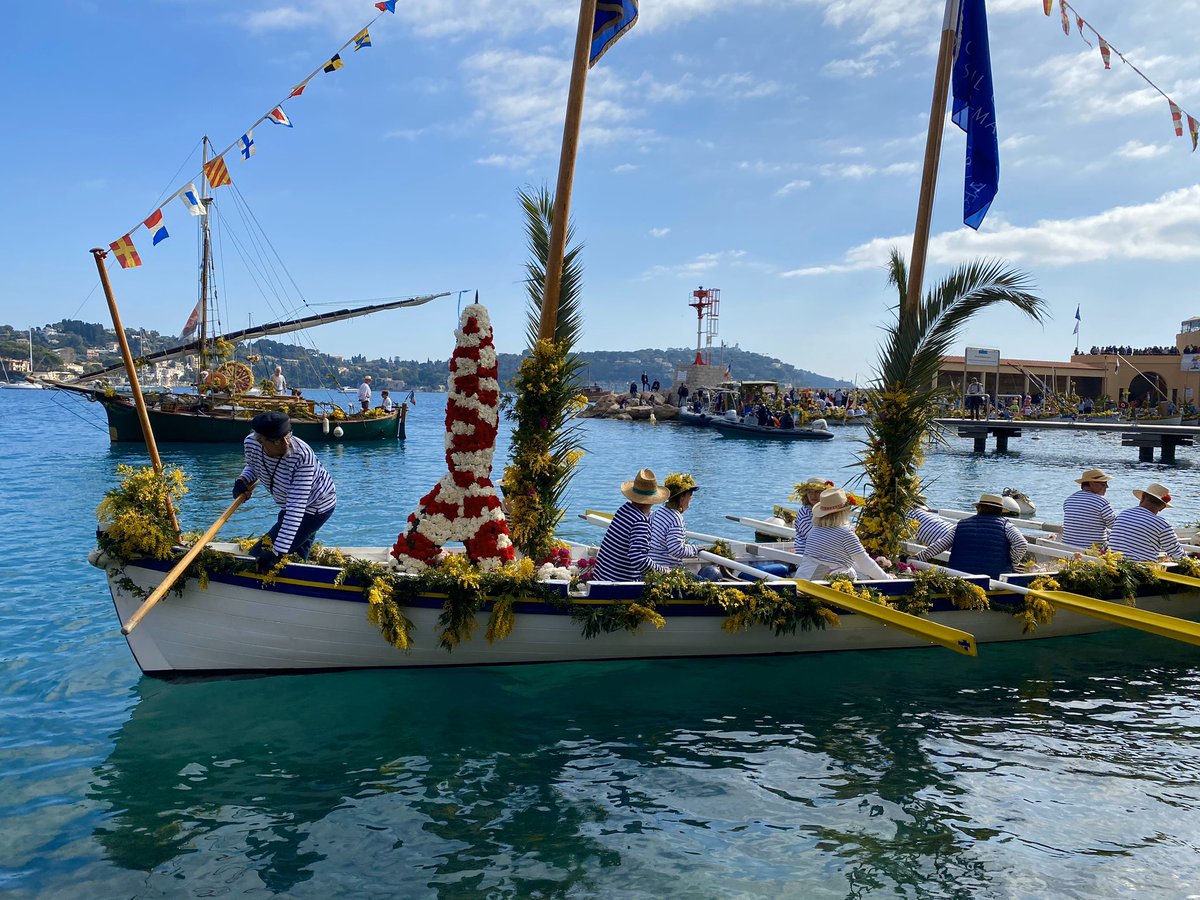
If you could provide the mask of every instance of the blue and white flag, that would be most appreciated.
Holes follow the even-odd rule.
[[[966,162],[964,192],[964,224],[974,229],[978,229],[997,193],[999,176],[998,142],[985,5],[984,0],[961,0],[952,82],[953,98],[952,119],[966,134]]]
[[[247,161],[256,154],[256,149],[253,137],[253,130],[251,129],[240,138],[239,145],[239,151],[245,161]]]
[[[204,206],[201,202],[194,181],[180,191],[178,195],[180,199],[188,210],[191,215],[196,216],[200,216],[205,215],[206,211]]]
[[[1080,308],[1077,303],[1077,308],[1075,316],[1075,326],[1073,334],[1078,335],[1080,326],[1081,319],[1080,314]]]
[[[594,65],[605,52],[630,28],[634,25],[638,17],[638,0],[597,0],[589,58],[589,68]]]

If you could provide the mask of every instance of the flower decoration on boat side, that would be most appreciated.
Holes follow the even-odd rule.
[[[408,517],[408,527],[398,538],[391,552],[403,569],[417,573],[438,560],[445,542],[462,540],[469,560],[486,571],[514,560],[514,552],[503,511],[491,479],[492,462],[498,425],[499,387],[497,361],[491,324],[485,306],[473,303],[463,309],[450,364],[450,391],[446,414],[445,456],[448,471],[420,502],[419,509]]]

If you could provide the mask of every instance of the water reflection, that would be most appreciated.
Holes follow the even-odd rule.
[[[970,896],[993,890],[1006,869],[986,847],[1015,840],[1092,852],[1139,853],[1136,840],[1115,851],[1103,828],[1063,828],[1050,797],[1085,770],[1095,792],[1135,796],[1161,818],[1200,807],[1190,776],[1200,717],[1189,650],[1132,634],[1072,640],[1069,660],[1051,645],[998,648],[973,662],[938,651],[843,654],[798,659],[580,665],[465,671],[374,672],[168,684],[143,679],[136,688],[140,700],[107,761],[95,769],[91,795],[112,812],[94,837],[117,866],[185,878],[201,878],[229,855],[197,852],[212,847],[238,847],[248,871],[271,891],[292,892],[319,872],[350,889],[372,885],[450,896],[500,892],[569,894],[626,889],[647,894],[753,892],[804,879],[812,895],[863,896],[880,891]],[[1143,678],[1128,681],[1130,653],[1142,663]],[[1158,768],[1138,763],[1153,746]]]

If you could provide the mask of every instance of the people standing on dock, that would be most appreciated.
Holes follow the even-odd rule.
[[[366,375],[358,388],[358,400],[361,406],[362,412],[369,411],[372,394],[371,384],[372,380],[372,376]]]
[[[795,486],[795,493],[799,498],[801,506],[797,513],[794,525],[794,553],[804,555],[808,535],[812,528],[813,510],[819,502],[822,492],[834,486],[832,481],[818,477],[811,477],[804,482]]]
[[[244,440],[245,465],[233,488],[233,497],[244,495],[255,482],[262,483],[280,508],[276,523],[248,553],[257,559],[257,569],[261,574],[275,568],[281,556],[290,553],[307,560],[317,532],[333,514],[336,504],[336,490],[332,478],[319,462],[310,446],[292,434],[289,416],[281,411],[268,411],[255,416],[251,422],[252,432]]]
[[[1108,550],[1110,530],[1116,519],[1116,514],[1105,496],[1111,477],[1099,468],[1090,468],[1084,472],[1080,478],[1075,480],[1080,486],[1079,490],[1068,497],[1063,504],[1063,523],[1062,542],[1068,546],[1085,549],[1096,547],[1102,552]]]
[[[276,366],[272,379],[275,389],[276,394],[283,394],[286,389],[286,380],[282,372],[282,368],[280,366]]]
[[[686,406],[689,392],[686,382],[683,382],[678,389],[679,405],[682,407]]]
[[[669,568],[652,560],[650,553],[650,515],[653,506],[667,500],[670,495],[669,489],[658,485],[655,474],[649,469],[641,469],[633,480],[622,483],[620,490],[628,501],[618,509],[609,525],[599,548],[593,579],[600,581],[642,581],[647,570],[665,572]]]
[[[1016,527],[1004,514],[1004,505],[1002,496],[984,493],[975,505],[977,515],[958,521],[951,538],[937,540],[918,553],[916,558],[927,561],[950,549],[949,568],[964,572],[998,578],[1002,572],[1014,571],[1024,558],[1028,547],[1027,541]]]
[[[1157,562],[1164,556],[1172,560],[1183,558],[1184,553],[1177,536],[1169,522],[1160,515],[1163,509],[1172,507],[1170,491],[1162,484],[1152,483],[1145,489],[1135,489],[1132,493],[1139,501],[1139,505],[1122,511],[1116,518],[1111,530],[1109,548],[1124,555],[1129,560],[1144,562]]]
[[[643,390],[649,390],[650,384],[647,374],[644,370],[641,376],[641,382]]]
[[[797,568],[795,577],[802,580],[825,579],[838,575],[848,575],[853,579],[887,580],[891,578],[866,552],[859,538],[848,525],[854,503],[842,489],[830,488],[821,493],[818,503],[812,510],[812,527],[807,537],[804,555]]]
[[[687,542],[683,515],[686,511],[698,486],[692,475],[684,473],[673,473],[664,480],[663,485],[671,492],[666,503],[654,509],[650,517],[650,555],[653,561],[668,568],[678,568],[685,559],[696,558],[698,551],[697,547]]]
[[[966,399],[968,411],[972,420],[976,420],[980,419],[979,412],[984,400],[982,387],[976,378],[971,378],[970,382],[966,390]]]

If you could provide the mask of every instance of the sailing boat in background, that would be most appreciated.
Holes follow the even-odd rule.
[[[13,381],[9,379],[7,369],[3,369],[5,381],[0,385],[0,389],[43,389],[43,384],[27,380]],[[29,374],[32,375],[33,369],[32,329],[29,329],[28,345],[29,349]]]

